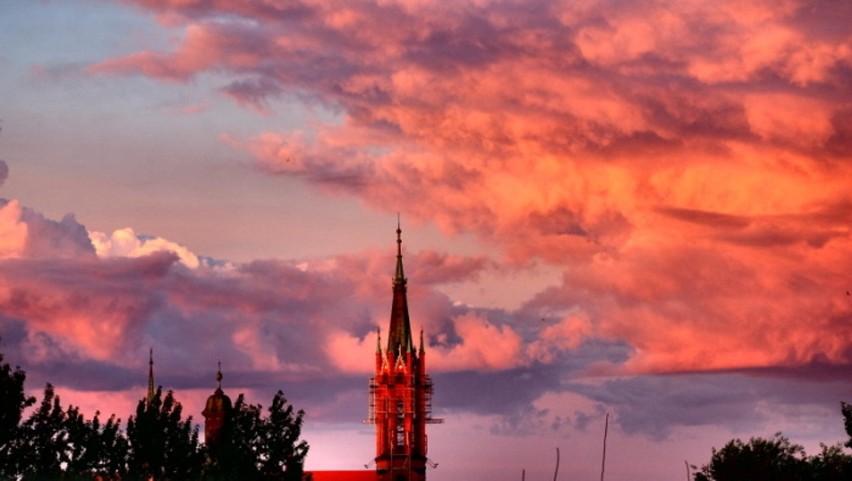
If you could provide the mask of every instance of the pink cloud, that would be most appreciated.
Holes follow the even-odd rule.
[[[472,232],[517,267],[540,261],[564,269],[562,284],[540,294],[527,305],[575,323],[563,332],[541,328],[522,335],[520,327],[477,312],[453,312],[442,298],[426,289],[422,294],[441,336],[461,335],[442,348],[461,361],[493,370],[524,365],[532,354],[509,340],[572,342],[590,334],[632,347],[628,368],[637,371],[667,371],[806,364],[816,359],[834,363],[849,363],[845,342],[837,340],[837,327],[850,317],[842,277],[852,255],[849,227],[850,156],[850,9],[793,0],[770,2],[613,2],[607,1],[548,3],[531,8],[516,3],[456,2],[451,6],[429,2],[297,3],[277,6],[247,2],[135,2],[155,13],[168,16],[186,38],[171,51],[104,61],[93,69],[183,81],[212,71],[227,78],[222,90],[239,103],[268,112],[283,95],[334,110],[340,122],[306,124],[297,131],[221,135],[226,143],[253,156],[263,171],[299,178],[329,193],[352,195],[381,210],[391,206],[418,220],[431,221],[449,233]],[[421,259],[438,262],[442,274],[473,280],[484,260]],[[508,341],[503,354],[485,353],[469,336],[499,333]],[[359,300],[379,299],[385,287],[368,283],[354,289]],[[344,329],[336,341],[352,346],[365,341],[367,333]],[[207,294],[210,302],[245,302],[233,296]],[[336,258],[336,270],[365,264]],[[174,303],[191,312],[189,297]],[[424,269],[424,280],[444,282]],[[556,351],[540,348],[543,359]],[[363,325],[378,323],[368,314]]]
[[[28,234],[27,224],[21,221],[22,212],[18,201],[13,200],[0,207],[0,226],[2,226],[2,230],[0,230],[0,258],[5,259],[19,257],[23,254]]]

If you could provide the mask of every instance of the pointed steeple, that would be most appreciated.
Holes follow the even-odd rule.
[[[397,235],[397,257],[396,270],[393,282],[393,297],[387,348],[388,354],[400,352],[405,353],[410,352],[414,352],[407,301],[406,287],[407,281],[404,275],[401,248],[402,243],[401,238],[401,229],[398,222]]]
[[[149,371],[148,376],[147,397],[147,401],[149,405],[151,403],[155,395],[154,381],[153,370],[153,350],[154,349],[150,348],[149,355]]]

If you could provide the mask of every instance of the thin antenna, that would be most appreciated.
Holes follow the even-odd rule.
[[[522,469],[522,477],[521,481],[525,481],[525,469]]]
[[[687,461],[685,459],[684,462],[686,466],[687,477],[687,481],[691,481],[691,478],[690,467]]]
[[[556,447],[556,466],[554,476],[554,481],[557,481],[557,477],[559,468],[560,460],[560,454],[559,447]]]
[[[603,443],[603,451],[601,471],[601,476],[600,481],[604,481],[605,466],[606,456],[606,445],[607,441],[608,425],[609,414],[607,411],[605,421],[605,429]]]

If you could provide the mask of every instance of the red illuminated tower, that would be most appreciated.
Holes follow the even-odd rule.
[[[401,228],[397,228],[397,256],[396,271],[393,281],[393,297],[386,350],[382,352],[380,331],[375,358],[375,376],[370,379],[370,402],[368,423],[376,424],[376,465],[377,479],[381,481],[424,481],[427,463],[427,445],[426,424],[439,423],[443,420],[431,418],[432,381],[426,373],[425,355],[422,330],[420,336],[419,350],[414,348],[407,303],[407,280],[404,275],[401,250]]]

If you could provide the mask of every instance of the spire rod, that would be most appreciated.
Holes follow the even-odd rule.
[[[216,376],[217,384],[217,389],[221,391],[221,382],[223,378],[223,376],[221,370],[221,361],[218,361],[218,367]]]
[[[402,246],[401,235],[401,228],[400,224],[399,213],[398,214],[398,226],[396,231],[397,235],[397,258],[396,273],[394,279],[394,285],[401,284],[405,284],[406,280],[404,274],[402,259],[401,244]]]

